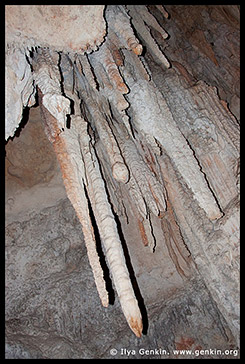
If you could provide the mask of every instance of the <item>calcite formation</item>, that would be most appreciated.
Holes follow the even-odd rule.
[[[103,15],[104,5],[99,5],[95,6],[91,5],[34,5],[10,5],[5,7],[5,14],[6,20],[5,24],[6,34],[6,41],[9,47],[12,44],[19,48],[30,49],[35,46],[52,48],[57,51],[76,52],[82,53],[86,51],[89,52],[95,50],[103,42],[106,32],[106,24]]]
[[[198,270],[237,340],[239,332],[238,319],[239,315],[238,238],[239,221],[238,216],[239,177],[237,172],[239,156],[238,123],[225,102],[220,99],[215,88],[202,81],[196,82],[183,65],[175,60],[171,63],[171,53],[167,54],[168,33],[157,19],[164,19],[166,29],[168,24],[168,13],[163,6],[125,5],[90,6],[6,6],[6,111],[6,139],[13,136],[21,118],[23,107],[34,105],[37,99],[42,112],[45,131],[57,155],[67,193],[81,223],[90,264],[103,306],[107,306],[109,302],[104,276],[96,246],[95,227],[96,222],[101,243],[123,313],[132,331],[140,338],[143,329],[142,314],[135,289],[132,284],[118,228],[118,218],[126,230],[130,213],[140,232],[142,247],[146,245],[150,255],[157,249],[159,236],[165,241],[170,255],[180,275],[187,278],[194,269]],[[217,61],[209,44],[204,53],[217,67]]]
[[[22,108],[26,106],[30,107],[35,104],[33,77],[31,67],[31,58],[32,53],[36,47],[46,48],[55,50],[58,57],[58,52],[65,51],[71,53],[79,52],[81,54],[94,51],[104,40],[106,32],[106,24],[103,15],[104,5],[99,5],[95,6],[89,5],[48,5],[10,5],[5,7],[6,61],[6,103],[7,117],[6,130],[7,136],[13,136],[16,129],[21,119],[22,112]]]

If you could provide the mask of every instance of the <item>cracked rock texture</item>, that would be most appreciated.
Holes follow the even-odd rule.
[[[6,161],[5,165],[6,195],[6,359],[56,359],[168,358],[223,359],[239,358],[239,194],[240,189],[239,123],[240,119],[239,56],[239,24],[240,8],[236,5],[170,5],[163,7],[159,5],[53,6],[6,6]],[[138,318],[136,330],[130,323],[131,306],[126,302],[135,302],[133,312]],[[184,354],[177,350],[190,350]]]

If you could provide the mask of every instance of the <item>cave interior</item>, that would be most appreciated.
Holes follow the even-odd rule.
[[[146,358],[200,358],[239,358],[239,230],[240,162],[239,139],[240,113],[240,5],[6,5],[5,10],[5,91],[6,98],[5,145],[6,287],[5,291],[6,355],[7,359]]]

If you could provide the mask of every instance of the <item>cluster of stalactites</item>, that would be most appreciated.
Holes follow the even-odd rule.
[[[106,40],[97,51],[87,55],[67,55],[46,49],[37,48],[29,60],[32,64],[32,77],[34,86],[38,88],[45,121],[45,129],[50,140],[53,144],[59,160],[67,193],[76,211],[82,225],[89,258],[102,304],[106,306],[109,302],[96,250],[95,238],[89,212],[88,197],[92,207],[108,263],[124,314],[132,330],[140,337],[142,329],[141,316],[128,273],[112,209],[97,155],[94,150],[95,138],[88,132],[91,129],[102,147],[103,153],[110,167],[110,174],[117,183],[125,185],[132,203],[137,208],[137,217],[146,231],[151,229],[151,225],[147,226],[151,214],[161,218],[166,210],[166,195],[162,179],[153,172],[140,153],[137,140],[134,135],[134,129],[152,139],[156,138],[170,156],[202,207],[212,219],[220,216],[220,212],[201,173],[198,165],[189,147],[177,128],[164,100],[155,87],[146,63],[141,55],[143,49],[133,30],[131,22],[147,48],[163,66],[168,68],[169,64],[152,37],[149,28],[154,27],[166,40],[167,34],[160,26],[145,6],[108,6],[105,14],[108,27]],[[132,126],[127,111],[129,106],[134,115]],[[199,177],[197,186],[194,178],[190,179],[191,172]],[[68,129],[66,122],[69,113],[72,123]],[[149,102],[149,111],[145,106]],[[172,137],[177,138],[174,144]],[[184,165],[188,162],[188,168]]]
[[[106,20],[108,24],[108,32],[106,40],[97,52],[87,55],[78,54],[69,56],[45,49],[37,49],[32,57],[33,79],[39,91],[39,98],[45,121],[45,129],[50,140],[53,144],[60,164],[67,193],[76,211],[82,225],[90,263],[93,271],[97,288],[103,305],[108,306],[108,298],[98,257],[96,259],[96,245],[93,228],[90,218],[88,200],[89,199],[96,220],[105,254],[124,314],[130,327],[137,336],[141,336],[142,328],[141,315],[130,280],[113,213],[109,201],[101,172],[93,146],[94,142],[89,131],[89,127],[96,132],[111,167],[111,174],[117,183],[127,184],[132,201],[136,200],[140,215],[142,220],[146,219],[150,212],[158,216],[166,209],[166,203],[163,188],[152,171],[145,164],[134,143],[128,116],[125,110],[130,106],[124,96],[130,91],[121,75],[121,69],[124,65],[123,49],[132,52],[136,63],[145,79],[149,81],[150,77],[145,66],[138,57],[142,52],[142,47],[135,35],[130,22],[130,17],[124,6],[108,6],[106,13]],[[118,113],[119,121],[115,121],[114,117],[110,111],[111,107]],[[67,114],[71,114],[71,125],[67,130],[66,123]],[[81,99],[83,104],[83,114],[80,108]],[[148,22],[153,18],[149,13]],[[73,104],[73,112],[71,106],[71,99]]]
[[[161,216],[165,208],[164,197],[164,187],[157,182],[151,183],[150,180],[156,180],[149,168],[142,168],[134,136],[133,129],[139,131],[147,137],[157,140],[174,162],[177,169],[192,192],[194,197],[210,219],[216,219],[223,216],[190,147],[178,128],[165,101],[163,96],[151,80],[151,76],[144,58],[140,56],[142,49],[131,25],[131,20],[138,34],[144,40],[147,51],[152,54],[163,67],[170,67],[168,62],[151,36],[150,27],[156,29],[166,40],[167,34],[160,26],[145,6],[129,6],[125,7],[119,6],[108,7],[106,14],[108,29],[107,39],[98,51],[88,56],[88,61],[93,70],[93,76],[87,79],[83,67],[84,62],[80,58],[81,72],[75,68],[78,79],[78,89],[81,97],[86,105],[92,125],[97,132],[110,161],[113,176],[119,181],[126,183],[133,200],[140,201],[138,205],[139,214],[143,219],[147,218],[149,210],[156,215]],[[101,106],[103,97],[110,105],[104,112]],[[127,133],[118,122],[114,123],[113,116],[127,128]],[[127,111],[128,107],[134,118],[130,121]],[[163,9],[164,17],[168,16]],[[109,119],[104,116],[109,114]],[[120,139],[120,133],[124,135]],[[148,183],[142,183],[143,179]],[[138,169],[141,173],[137,174]]]
[[[77,14],[78,20],[83,11],[92,14],[91,24],[95,24],[92,34],[88,34],[89,43],[84,42],[85,35],[80,37],[82,44],[79,49],[78,39],[70,39],[68,28],[76,8],[63,6],[60,10],[58,6],[39,6],[32,7],[41,25],[38,30],[35,22],[28,11],[29,7],[19,6],[10,6],[6,7],[6,96],[7,119],[5,136],[6,140],[13,135],[21,120],[23,107],[35,105],[35,84],[32,69],[32,56],[40,49],[46,48],[54,52],[68,53],[71,58],[90,53],[91,57],[89,61],[92,66],[98,70],[101,88],[104,88],[106,96],[124,116],[125,124],[128,124],[128,117],[122,112],[130,106],[123,96],[129,91],[120,74],[120,68],[124,63],[122,49],[132,50],[136,56],[141,55],[143,48],[136,36],[131,24],[132,20],[131,13],[135,18],[135,30],[145,39],[147,48],[152,43],[156,55],[168,67],[169,65],[166,59],[153,39],[149,30],[151,26],[160,32],[165,39],[166,33],[144,6],[134,8],[120,5],[107,5],[104,14],[105,18],[101,17],[104,6],[78,6]],[[60,14],[64,20],[63,38],[59,42],[59,36],[49,38],[45,35],[49,28],[55,27],[57,20],[56,14]],[[22,20],[21,15],[30,18],[30,22],[21,28]],[[137,25],[140,16],[145,19],[138,29]],[[149,77],[142,63],[143,77]],[[166,16],[166,12],[163,7],[159,5],[159,10]],[[98,83],[94,85],[91,77],[87,77],[91,85],[97,87]],[[46,20],[50,14],[54,16],[48,24]],[[33,39],[31,29],[32,23],[35,31],[35,36]],[[99,36],[92,41],[95,32]],[[41,22],[42,16],[46,17],[45,22]],[[89,67],[84,66],[85,74]],[[67,45],[65,47],[67,31]],[[96,24],[96,16],[99,20]],[[105,28],[107,22],[107,34]],[[64,123],[61,119],[60,125]],[[51,33],[55,33],[54,29]]]

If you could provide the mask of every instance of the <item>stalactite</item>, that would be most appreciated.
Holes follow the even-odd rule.
[[[91,266],[99,296],[104,307],[108,307],[108,294],[106,290],[105,283],[103,276],[103,271],[101,267],[98,254],[96,248],[96,243],[92,224],[89,212],[88,204],[83,185],[84,175],[84,167],[82,158],[80,152],[80,148],[78,140],[78,136],[74,124],[70,129],[66,129],[64,133],[60,134],[57,121],[41,103],[42,112],[46,123],[46,130],[48,137],[50,134],[49,129],[53,128],[52,135],[56,135],[56,139],[52,138],[50,140],[54,147],[60,165],[67,194],[68,197],[73,205],[83,229],[84,239],[87,250],[89,262]],[[39,91],[39,100],[42,101],[42,95]]]
[[[91,87],[96,90],[97,88],[97,84],[93,73],[91,69],[91,68],[87,55],[82,55],[84,56],[78,56],[78,63],[80,62],[82,68],[82,72],[83,72],[85,77],[88,81]]]
[[[113,58],[112,54],[110,50],[105,43],[101,48],[99,54],[96,58],[96,59],[100,59],[99,60],[105,69],[111,82],[118,91],[123,94],[127,94],[129,91],[119,72],[118,66],[116,64]]]
[[[156,58],[160,64],[163,64],[166,68],[170,68],[170,63],[160,49],[156,42],[152,36],[148,26],[151,26],[157,30],[165,40],[169,36],[164,30],[157,22],[155,18],[148,12],[147,8],[143,5],[127,5],[127,9],[129,10],[129,14],[132,18],[132,22],[137,32],[142,39],[145,43],[147,47],[152,53]]]
[[[217,127],[225,133],[223,134],[227,144],[232,143],[235,149],[239,151],[240,147],[240,143],[238,129],[238,125],[236,120],[234,116],[229,112],[227,112],[217,94],[217,89],[213,87],[208,86],[209,92],[207,92],[207,86],[204,82],[200,81],[190,89],[191,94],[196,93],[193,96],[197,105],[203,112],[207,114],[207,117],[211,117],[215,118]]]
[[[153,15],[149,12],[147,7],[140,5],[142,6],[137,6],[136,10],[138,11],[136,12],[140,12],[141,17],[146,24],[154,29],[159,32],[163,39],[169,38],[167,33],[159,24]],[[167,15],[165,11],[165,16]],[[161,8],[162,10],[164,9],[162,8]]]
[[[142,319],[130,280],[120,240],[118,233],[116,223],[107,196],[96,155],[91,144],[90,138],[87,132],[88,125],[83,122],[79,123],[80,142],[81,150],[85,166],[86,179],[86,183],[91,202],[104,248],[106,257],[120,301],[123,312],[132,331],[140,338],[142,331]]]
[[[133,51],[136,55],[140,55],[143,49],[141,44],[140,44],[138,39],[136,38],[132,28],[130,24],[130,18],[126,12],[123,6],[117,5],[113,7],[108,7],[106,12],[106,16],[108,23],[110,27],[118,37],[119,43],[119,47],[128,49]]]
[[[200,205],[206,212],[210,219],[216,219],[222,216],[220,209],[202,173],[195,157],[186,140],[177,127],[169,109],[159,90],[150,82],[146,85],[145,81],[141,80],[137,82],[131,78],[130,73],[124,72],[125,78],[129,86],[131,91],[128,97],[133,112],[135,117],[136,127],[144,133],[149,134],[155,137],[163,147],[167,153],[175,163],[176,167],[183,177],[189,188],[192,190],[194,198],[196,198]]]
[[[168,248],[169,253],[174,263],[179,274],[185,277],[189,276],[191,271],[190,267],[191,263],[191,255],[185,244],[181,235],[180,230],[177,224],[173,213],[173,209],[169,201],[168,201],[167,205],[167,209],[166,216],[161,220],[163,228],[166,244]]]
[[[161,85],[161,93],[165,95],[168,106],[172,111],[172,115],[179,129],[186,139],[193,150],[203,172],[223,211],[227,204],[237,195],[236,178],[235,173],[231,172],[233,166],[235,167],[239,154],[238,125],[230,112],[224,109],[222,104],[219,99],[216,90],[201,81],[195,83],[188,86],[184,83],[180,85],[178,76],[170,72],[169,74],[164,76],[164,81],[157,79],[157,85]],[[178,110],[175,107],[177,102],[179,106]]]
[[[89,260],[94,276],[97,289],[103,306],[108,307],[108,294],[105,287],[105,283],[103,277],[103,272],[101,268],[98,255],[96,249],[96,244],[92,224],[89,213],[88,205],[83,185],[84,173],[84,168],[82,159],[80,153],[80,147],[78,143],[78,138],[74,126],[70,129],[65,129],[64,133],[60,134],[60,123],[58,117],[61,111],[59,100],[68,100],[61,96],[59,88],[60,84],[58,79],[59,71],[48,51],[44,51],[35,58],[35,82],[38,85],[42,111],[44,116],[46,134],[53,145],[62,170],[63,178],[67,193],[70,200],[74,207],[82,226]],[[53,101],[51,112],[49,107],[43,102],[45,97],[50,101],[50,95],[58,96]],[[65,113],[68,111],[66,108]]]
[[[169,17],[169,14],[168,13],[165,9],[163,5],[155,5],[157,9],[161,12],[166,19],[170,18]]]
[[[33,63],[34,75],[35,82],[43,94],[43,98],[42,102],[45,108],[57,119],[60,130],[65,128],[66,119],[66,115],[70,113],[70,101],[62,95],[62,92],[60,84],[60,75],[59,70],[57,65],[58,61],[58,55],[56,52],[50,53],[49,50],[42,50],[36,54],[36,57]]]
[[[116,43],[117,43],[118,39],[115,35],[116,34],[111,35],[112,31],[110,33],[110,37],[108,40],[108,48],[110,49],[113,59],[115,63],[118,67],[123,65],[124,62],[122,53],[121,53],[120,49]]]
[[[34,105],[36,101],[34,96],[35,90],[33,83],[33,76],[31,70],[31,65],[27,62],[27,58],[30,52],[26,49],[22,50],[18,47],[16,49],[12,46],[6,51],[5,74],[5,79],[6,89],[5,94],[6,116],[6,121],[5,128],[6,140],[9,136],[13,136],[16,129],[21,120],[22,116],[23,107],[30,107]]]
[[[114,104],[117,109],[123,114],[125,109],[129,107],[129,105],[124,96],[129,91],[121,75],[118,67],[114,61],[112,54],[105,44],[101,48],[99,54],[92,54],[88,57],[95,71],[96,77],[98,78],[98,82],[103,85],[101,92],[110,102]]]
[[[59,126],[59,122],[55,117],[56,113],[53,113],[53,121],[48,117],[46,119],[49,137],[54,146],[63,170],[63,177],[67,190],[68,196],[72,202],[85,231],[84,233],[87,244],[88,254],[94,274],[99,294],[103,305],[108,305],[108,298],[102,281],[101,272],[97,260],[94,260],[96,253],[94,249],[95,244],[93,235],[91,229],[91,222],[89,217],[88,208],[83,212],[85,201],[84,197],[85,195],[84,190],[79,201],[80,189],[82,190],[82,180],[86,186],[105,251],[106,256],[123,311],[129,325],[136,336],[140,337],[142,330],[142,321],[141,316],[128,273],[124,256],[114,217],[107,196],[96,155],[93,151],[93,147],[88,134],[88,125],[79,115],[71,116],[72,120],[72,129],[67,129],[60,137]],[[57,94],[56,83],[53,87],[53,79],[47,77],[55,72],[50,65],[44,62],[44,60],[39,58],[40,65],[36,59],[36,82],[41,91],[46,91],[54,90]],[[74,132],[74,129],[79,133],[72,140],[64,144],[64,135],[68,135]],[[79,138],[80,147],[76,147],[75,158],[67,163],[67,155],[74,155],[74,146],[77,142],[77,138]],[[73,95],[68,90],[68,95],[73,97],[75,103],[74,109],[77,113],[79,109],[79,99]],[[67,166],[75,163],[79,171],[78,173]],[[102,129],[102,136],[106,134],[106,129]],[[45,77],[41,79],[39,74],[43,74]],[[90,230],[86,227],[90,221]],[[47,92],[42,98],[43,101],[45,95],[50,95]],[[45,108],[49,111],[42,102],[43,108]],[[80,150],[81,156],[77,155]],[[39,73],[38,64],[41,70]],[[73,147],[69,149],[69,144]],[[55,106],[59,108],[59,104]],[[80,170],[78,166],[80,163]]]
[[[92,118],[95,127],[99,135],[101,141],[106,151],[111,165],[113,177],[117,180],[124,183],[128,182],[129,176],[128,169],[125,163],[117,142],[112,132],[105,115],[101,112],[99,105],[96,101],[96,95],[90,95],[84,89],[80,89],[81,96],[84,98],[86,106]],[[87,81],[83,80],[77,69],[76,71],[80,80],[84,83]]]
[[[161,186],[152,172],[148,168],[139,154],[136,148],[134,143],[129,139],[124,141],[120,141],[120,143],[126,163],[129,166],[130,174],[134,176],[135,183],[138,187],[137,188],[140,192],[144,200],[147,207],[157,216],[161,215],[161,212],[165,210],[166,206],[165,199],[163,193],[163,186]]]

